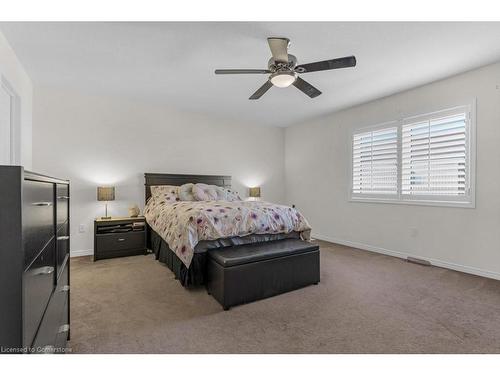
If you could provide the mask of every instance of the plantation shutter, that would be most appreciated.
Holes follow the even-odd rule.
[[[397,165],[398,161],[398,134],[397,127],[389,127],[387,128],[354,134],[353,136],[352,195],[374,196],[381,195],[385,196],[390,195],[396,195],[398,188],[397,175],[398,169]]]
[[[467,162],[467,113],[459,113],[446,116],[442,116],[435,118],[430,117],[418,121],[404,122],[402,128],[402,170],[401,195],[410,199],[415,196],[451,196],[457,198],[467,196],[467,171],[468,167]]]

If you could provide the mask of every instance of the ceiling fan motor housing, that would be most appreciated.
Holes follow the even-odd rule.
[[[294,55],[288,54],[288,63],[278,62],[277,63],[273,57],[269,58],[268,65],[268,69],[273,72],[284,71],[293,71],[295,68],[297,64],[297,59]]]

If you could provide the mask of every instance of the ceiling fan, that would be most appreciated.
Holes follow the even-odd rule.
[[[298,76],[299,74],[326,70],[353,67],[356,65],[356,58],[351,56],[299,65],[297,65],[297,57],[288,53],[288,48],[291,41],[287,38],[271,37],[267,39],[272,55],[268,63],[268,69],[219,69],[215,70],[215,74],[269,74],[269,78],[249,99],[253,100],[258,99],[270,89],[273,85],[277,87],[284,88],[293,85],[311,98],[319,96],[322,92]]]

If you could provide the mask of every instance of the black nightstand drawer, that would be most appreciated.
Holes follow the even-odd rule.
[[[120,233],[106,234],[96,235],[96,243],[98,252],[102,253],[111,252],[122,250],[145,249],[145,235],[144,231],[140,231],[136,232],[130,232]]]

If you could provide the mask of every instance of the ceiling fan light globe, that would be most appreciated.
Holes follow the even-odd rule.
[[[270,80],[273,85],[280,88],[285,88],[290,86],[294,83],[297,78],[297,74],[293,72],[279,72],[275,73],[270,76]]]

